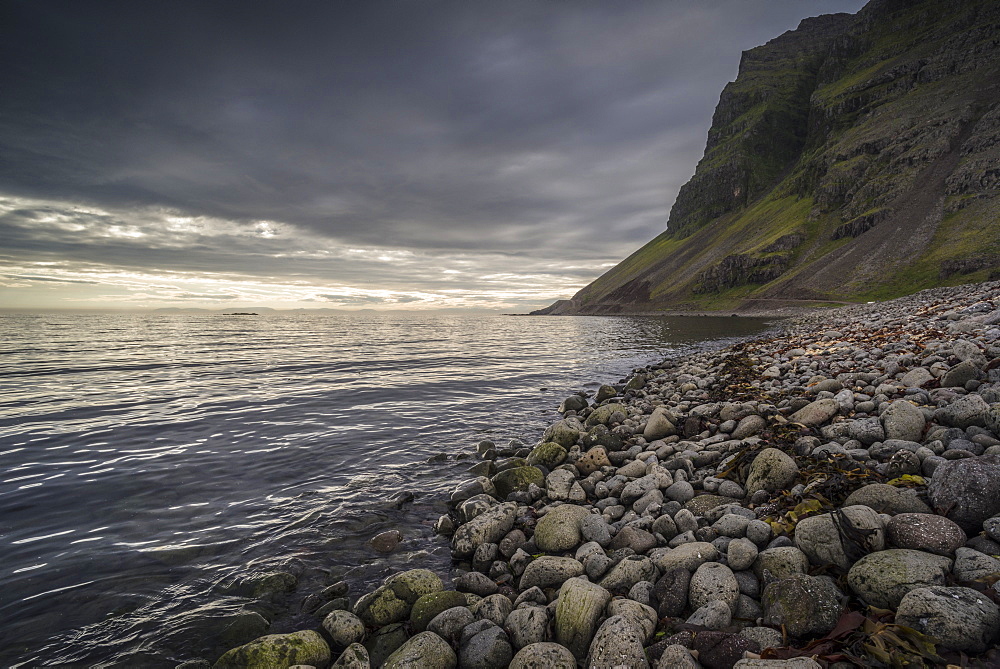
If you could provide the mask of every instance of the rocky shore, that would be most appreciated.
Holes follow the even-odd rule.
[[[315,594],[315,627],[290,634],[265,636],[225,653],[214,667],[513,667],[683,667],[998,666],[1000,649],[1000,282],[927,291],[886,303],[850,306],[787,320],[780,334],[641,368],[618,384],[566,397],[561,416],[532,448],[479,443],[470,480],[458,486],[436,528],[452,542],[453,574],[416,569],[392,575],[378,589],[350,598],[344,583]]]

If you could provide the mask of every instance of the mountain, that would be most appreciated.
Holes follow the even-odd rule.
[[[806,19],[795,29],[743,54],[737,78],[724,88],[715,111],[704,154],[691,180],[680,189],[664,232],[572,297],[535,313],[599,314],[749,309],[891,298],[929,287],[1000,278],[1000,3],[993,0],[873,0],[855,15],[838,14]]]

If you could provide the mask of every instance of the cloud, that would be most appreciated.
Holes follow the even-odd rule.
[[[92,264],[109,267],[264,277],[397,291],[410,281],[421,290],[446,283],[480,289],[431,265],[460,271],[459,260],[488,263],[481,274],[497,274],[517,263],[550,293],[577,288],[663,230],[674,195],[695,169],[721,87],[735,75],[740,52],[795,26],[801,17],[829,11],[857,11],[861,0],[733,0],[638,3],[509,1],[500,3],[432,2],[295,3],[90,3],[54,0],[43,3],[6,3],[0,11],[0,195],[7,203],[0,221],[1,250],[24,259]]]
[[[99,282],[93,281],[60,278],[54,277],[28,276],[26,275],[4,274],[5,279],[6,278],[25,281],[35,281],[61,283],[81,284],[90,285],[98,285]]]

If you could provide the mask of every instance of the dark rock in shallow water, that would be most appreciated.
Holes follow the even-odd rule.
[[[402,533],[397,530],[389,530],[376,535],[369,541],[369,545],[378,552],[383,553],[391,553],[396,549],[403,538]]]

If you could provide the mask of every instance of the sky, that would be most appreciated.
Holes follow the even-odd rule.
[[[677,189],[694,173],[721,89],[737,75],[740,53],[793,28],[806,16],[861,9],[861,0],[377,0],[271,1],[175,0],[171,2],[0,0],[0,308],[227,308],[240,307],[374,309],[482,308],[520,312],[569,296],[664,230]]]

